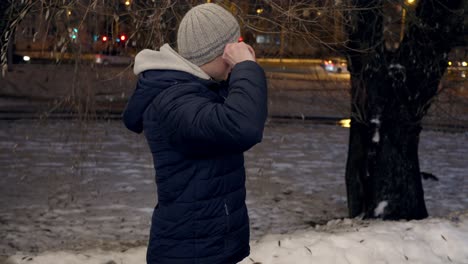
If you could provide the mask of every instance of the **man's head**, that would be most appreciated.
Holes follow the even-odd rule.
[[[181,56],[198,66],[201,66],[213,61],[217,58],[223,55],[226,44],[231,43],[236,43],[240,36],[240,28],[238,22],[232,14],[220,6],[215,4],[207,3],[192,8],[183,18],[179,26],[177,40],[178,51]]]

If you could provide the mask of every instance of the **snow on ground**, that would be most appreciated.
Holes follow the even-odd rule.
[[[402,263],[422,263],[426,264],[439,263],[468,263],[468,212],[466,214],[452,218],[451,220],[433,219],[421,221],[398,222],[343,220],[332,220],[325,226],[318,227],[314,230],[297,232],[290,235],[267,235],[252,246],[252,254],[246,259],[240,264],[262,263],[267,264],[281,264],[292,263],[296,264],[317,263],[355,264]]]
[[[251,243],[251,255],[239,264],[301,264],[316,263],[325,264],[329,263],[342,264],[417,263],[426,264],[453,263],[468,264],[468,211],[463,214],[454,215],[447,219],[433,219],[405,222],[364,221],[355,219],[333,220],[322,226],[285,235],[267,235],[257,241]],[[6,264],[19,264],[23,263],[38,264],[124,264],[128,263],[133,264],[145,263],[145,256],[146,250],[143,246],[122,252],[102,251],[70,252],[46,252],[36,256],[18,254],[7,259]]]
[[[11,121],[2,120],[0,127],[0,264],[6,257],[22,252],[33,255],[59,251],[84,252],[89,249],[113,250],[117,252],[143,246],[147,243],[152,210],[157,202],[156,198],[153,166],[151,156],[143,137],[127,131],[120,121],[82,123],[72,120],[50,120],[42,122],[33,120]],[[338,126],[317,124],[312,122],[285,122],[275,121],[267,125],[262,143],[246,153],[247,189],[247,201],[251,225],[251,239],[256,240],[268,234],[291,234],[298,230],[305,230],[318,224],[325,224],[328,220],[346,217],[346,197],[344,177],[349,130]],[[444,217],[452,212],[468,210],[468,163],[467,132],[454,134],[437,131],[424,131],[421,135],[420,154],[421,170],[438,176],[439,181],[423,181],[426,203],[430,216]]]

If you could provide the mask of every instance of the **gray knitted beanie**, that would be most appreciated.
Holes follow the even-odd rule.
[[[200,66],[211,61],[217,57],[222,55],[226,44],[237,42],[240,36],[240,28],[238,23],[234,16],[222,7],[216,4],[206,3],[197,6],[189,10],[183,18],[179,26],[177,38],[178,52],[181,56],[198,66]]]

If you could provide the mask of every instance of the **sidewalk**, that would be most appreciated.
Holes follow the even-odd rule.
[[[91,116],[106,118],[119,118],[125,106],[128,96],[134,91],[136,79],[130,69],[114,67],[108,68],[103,67],[95,68],[85,67],[75,74],[71,65],[63,65],[59,67],[52,65],[18,65],[15,71],[8,73],[7,79],[0,79],[0,119],[45,118],[73,118],[84,113],[92,113]],[[350,95],[349,74],[326,74],[320,66],[310,66],[311,73],[304,73],[291,71],[281,72],[275,71],[267,72],[269,84],[269,117],[278,118],[309,119],[337,119],[348,118],[350,114]],[[434,101],[424,121],[428,125],[449,128],[468,128],[468,92],[467,81],[457,80],[443,84],[452,86],[440,94]]]

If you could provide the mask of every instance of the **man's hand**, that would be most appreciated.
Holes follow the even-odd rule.
[[[243,42],[238,42],[240,43],[231,43],[227,44],[224,50],[224,53],[222,57],[226,63],[228,63],[232,68],[236,64],[247,60],[254,61],[256,60],[255,55],[255,53],[252,47],[248,45]]]

